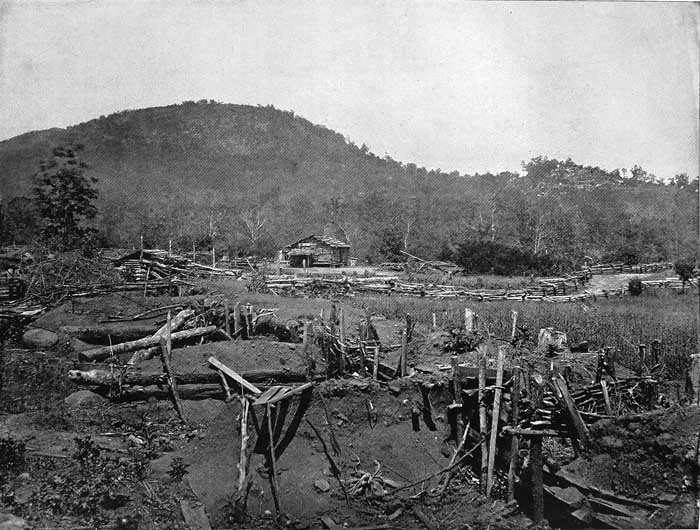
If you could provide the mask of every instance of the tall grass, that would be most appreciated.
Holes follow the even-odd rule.
[[[518,311],[518,325],[526,327],[536,337],[540,328],[551,327],[566,333],[570,344],[587,340],[592,349],[610,346],[619,350],[618,362],[629,367],[636,366],[638,344],[650,345],[655,338],[662,342],[662,358],[671,376],[680,377],[685,373],[690,353],[698,353],[698,301],[697,290],[682,295],[670,290],[645,291],[642,296],[600,300],[594,303],[559,304],[555,303],[506,301],[479,303],[465,301],[410,297],[358,297],[354,302],[388,318],[399,319],[409,313],[420,322],[427,324],[432,323],[432,314],[436,313],[439,327],[457,327],[463,324],[464,307],[469,307],[478,314],[480,328],[499,338],[506,338],[510,336],[512,322],[511,311]]]

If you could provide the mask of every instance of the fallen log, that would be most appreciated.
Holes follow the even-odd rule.
[[[195,312],[191,309],[185,309],[177,313],[172,319],[170,331],[173,333],[177,332],[191,316],[193,316]],[[154,333],[154,336],[160,336],[165,334],[168,328],[168,322],[159,329]]]
[[[88,361],[101,360],[116,354],[129,352],[137,350],[146,349],[150,347],[159,345],[160,337],[154,335],[137,340],[114,345],[102,347],[84,351],[79,354],[79,359]],[[178,332],[173,334],[171,338],[172,342],[180,342],[186,340],[203,336],[218,330],[216,326],[207,326]]]
[[[133,370],[121,371],[117,370],[113,371],[98,369],[91,370],[69,370],[68,376],[74,383],[99,386],[113,386],[117,385],[136,386],[162,385],[167,384],[167,379],[165,374],[161,372],[144,372]],[[302,372],[295,372],[287,370],[256,370],[240,373],[241,377],[250,382],[262,382],[272,380],[279,382],[306,382],[306,374]],[[217,371],[212,370],[211,372],[191,373],[174,373],[173,377],[177,385],[200,384],[220,384],[220,378]]]
[[[119,325],[108,325],[83,327],[75,326],[61,326],[59,329],[59,334],[78,339],[92,345],[104,345],[115,344],[138,340],[146,335],[153,333],[155,326],[142,323],[135,323],[127,327],[123,324]]]

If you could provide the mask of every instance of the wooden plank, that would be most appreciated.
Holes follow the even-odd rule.
[[[263,392],[249,382],[233,370],[226,366],[213,356],[208,357],[208,362],[238,383],[243,387],[253,393],[259,395]]]
[[[582,445],[587,445],[589,441],[589,432],[586,425],[578,411],[574,402],[569,393],[566,382],[560,374],[557,374],[552,380],[561,396],[575,432]]]
[[[176,379],[175,379],[173,370],[170,362],[172,353],[170,347],[169,333],[167,338],[162,336],[160,338],[160,342],[162,350],[161,359],[171,392],[179,415],[183,423],[187,423],[187,421],[183,406],[178,392]]]
[[[551,437],[568,437],[567,435],[558,431],[551,429],[530,429],[507,426],[502,429],[503,433],[515,436],[534,437],[540,437],[544,436]]]
[[[606,414],[612,415],[612,408],[609,394],[606,380],[601,379],[600,383],[604,397]]]
[[[269,399],[263,399],[263,396],[261,396],[252,404],[257,405],[270,405],[289,398],[302,392],[313,386],[313,383],[309,382],[294,388],[290,387],[282,387],[282,390],[278,392]]]
[[[505,347],[499,346],[498,350],[497,365],[496,388],[494,398],[492,414],[492,419],[487,476],[487,486],[486,495],[490,496],[493,487],[494,477],[494,471],[496,451],[496,443],[498,431],[498,425],[500,417],[499,413],[500,409],[502,392],[503,370],[505,359]]]
[[[185,523],[189,528],[191,530],[211,530],[211,525],[206,515],[204,507],[195,503],[195,502],[183,499],[180,503],[181,510]]]
[[[515,472],[517,463],[519,444],[519,439],[517,435],[513,435],[511,440],[510,459],[507,480],[508,478],[507,501],[510,502],[514,500],[514,490]],[[520,373],[518,367],[513,370],[513,382],[511,394],[511,422],[513,427],[517,427],[519,423],[519,409],[520,387]],[[516,316],[518,314],[514,312]]]
[[[483,344],[477,348],[477,360],[479,367],[478,377],[479,381],[478,399],[479,403],[479,417],[481,464],[481,471],[480,475],[481,479],[480,486],[481,491],[485,493],[487,481],[488,457],[488,451],[485,444],[486,440],[487,419],[486,412],[485,393],[484,389],[486,385],[486,358],[487,346]]]

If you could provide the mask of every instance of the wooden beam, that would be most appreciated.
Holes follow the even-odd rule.
[[[505,347],[500,345],[498,349],[497,366],[496,387],[495,391],[492,414],[492,422],[489,449],[489,455],[487,475],[487,486],[486,495],[490,497],[494,483],[494,471],[496,451],[496,443],[498,431],[498,425],[500,413],[500,408],[502,392],[503,372],[505,357]]]
[[[583,446],[587,445],[590,437],[588,429],[579,412],[569,392],[566,382],[560,373],[551,379],[562,398],[572,426],[577,437]]]
[[[479,367],[479,389],[478,393],[479,409],[479,413],[481,465],[481,469],[480,478],[481,476],[480,488],[482,492],[486,492],[488,461],[488,450],[485,443],[486,439],[487,422],[485,396],[486,376],[486,358],[487,346],[483,344],[477,348],[477,360]]]
[[[208,362],[238,383],[243,387],[248,390],[254,394],[259,395],[263,392],[260,390],[241,376],[236,372],[225,365],[213,356],[208,357]]]

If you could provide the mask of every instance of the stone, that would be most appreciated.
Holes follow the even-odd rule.
[[[71,394],[64,399],[64,402],[69,409],[89,408],[101,405],[107,401],[105,398],[89,390],[81,390]]]
[[[572,509],[576,509],[581,507],[585,500],[585,496],[576,488],[572,486],[565,488],[561,488],[553,486],[549,488],[549,490],[555,498],[569,506]]]
[[[30,328],[22,335],[22,341],[25,346],[33,348],[50,348],[58,344],[59,338],[57,334],[51,331],[40,328]]]
[[[330,485],[328,481],[324,479],[318,479],[314,482],[314,486],[320,491],[325,493],[325,492],[329,491],[331,486]]]
[[[608,449],[622,449],[624,445],[624,442],[618,438],[614,436],[605,436],[601,438],[599,443],[601,447]]]
[[[14,515],[5,513],[0,513],[0,530],[22,530],[27,528],[27,524],[25,520]]]

